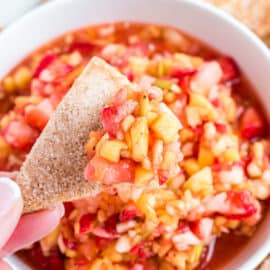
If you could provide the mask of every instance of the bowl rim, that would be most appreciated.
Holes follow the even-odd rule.
[[[252,32],[240,22],[235,19],[223,11],[213,6],[208,3],[196,0],[158,0],[165,2],[171,1],[172,2],[181,2],[193,8],[200,9],[204,10],[204,12],[208,13],[212,16],[218,17],[226,23],[230,25],[235,28],[249,39],[251,43],[253,43],[257,50],[259,50],[267,59],[270,64],[270,51],[262,41]],[[65,5],[73,5],[75,0],[54,0],[37,7],[23,16],[6,28],[0,33],[0,45],[2,40],[10,38],[7,36],[11,35],[24,25],[27,21],[32,20],[33,15],[37,16],[38,14],[42,15],[42,14],[47,12],[51,9],[59,9]],[[259,249],[257,249],[256,253],[251,256],[248,261],[242,262],[240,270],[252,269],[256,267],[270,251],[270,234]],[[43,42],[39,45],[42,46]],[[270,217],[268,214],[268,218]]]

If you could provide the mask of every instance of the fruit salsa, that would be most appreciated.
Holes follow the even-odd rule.
[[[88,143],[84,146],[90,160],[83,172],[86,180],[105,184],[109,187],[96,197],[65,203],[66,215],[56,230],[26,251],[26,255],[41,269],[94,270],[148,270],[217,269],[237,251],[254,233],[265,213],[270,194],[269,140],[267,136],[267,125],[256,99],[248,95],[249,87],[233,58],[219,54],[212,49],[172,28],[134,23],[116,23],[91,27],[66,34],[30,55],[0,82],[0,170],[12,171],[18,169],[62,98],[79,75],[91,57],[95,55],[102,58],[125,74],[134,85],[134,91],[121,88],[101,114],[102,129],[90,133]],[[231,240],[223,241],[226,237]]]

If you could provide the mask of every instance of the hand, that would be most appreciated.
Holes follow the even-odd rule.
[[[62,204],[51,210],[46,210],[22,216],[23,202],[20,190],[17,184],[13,180],[17,175],[13,173],[4,173],[0,172],[0,258],[15,252],[30,245],[45,236],[55,228],[64,214],[64,208]],[[11,268],[0,259],[0,270],[10,270]]]

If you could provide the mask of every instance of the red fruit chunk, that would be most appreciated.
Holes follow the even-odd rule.
[[[87,180],[90,181],[97,181],[107,185],[124,182],[134,182],[135,167],[134,163],[130,160],[126,159],[121,160],[117,163],[113,163],[105,160],[105,159],[94,156],[94,157],[87,166],[84,174]]]
[[[98,248],[102,248],[109,245],[111,243],[111,239],[107,238],[104,238],[96,236],[95,239],[95,243]]]
[[[220,65],[223,72],[223,76],[222,77],[221,82],[225,83],[226,82],[230,82],[235,80],[239,78],[240,74],[239,68],[238,67],[234,60],[230,57],[223,57],[218,60],[218,61]]]
[[[64,264],[63,258],[62,260],[60,256],[58,253],[55,253],[49,257],[49,270],[55,270],[55,269],[59,270],[63,270],[65,269]]]
[[[49,263],[48,257],[45,257],[41,249],[40,244],[35,244],[33,248],[31,249],[30,254],[31,259],[32,259],[35,264],[43,269],[48,269]]]
[[[165,170],[160,170],[158,171],[159,183],[161,185],[163,185],[168,179],[169,172]]]
[[[249,191],[246,190],[237,192],[232,191],[228,191],[227,194],[228,200],[231,206],[231,215],[230,213],[226,215],[228,218],[235,219],[242,219],[247,218],[251,216],[257,212],[257,210],[252,200],[252,193]]]
[[[65,211],[65,216],[68,217],[69,217],[69,216],[71,213],[75,208],[72,202],[66,202],[64,203]]]
[[[36,106],[32,105],[28,106],[25,112],[25,118],[27,123],[31,126],[40,130],[41,131],[45,127],[51,116],[54,110],[54,109],[49,99],[46,99]]]
[[[73,242],[69,240],[64,238],[63,240],[64,244],[66,247],[67,248],[73,250],[75,250],[77,247],[76,243]]]
[[[206,241],[210,238],[212,234],[213,224],[213,219],[207,218],[203,218],[197,221],[192,223],[191,225],[191,229],[193,233],[201,239]]]
[[[81,217],[79,221],[80,227],[80,233],[86,233],[90,232],[91,229],[93,224],[93,220],[94,222],[96,218],[96,214],[88,213],[90,214],[86,214]]]
[[[88,54],[92,52],[92,51],[98,46],[94,44],[89,42],[81,42],[77,41],[77,42],[72,43],[69,48],[68,51],[69,53],[74,51],[78,51],[83,54]]]
[[[258,137],[262,136],[264,133],[264,122],[262,118],[255,108],[253,107],[248,107],[244,112],[241,118],[240,123],[240,128],[241,136],[244,138],[249,140]]]
[[[135,206],[131,205],[122,210],[121,214],[120,212],[120,216],[119,218],[120,222],[126,222],[131,220],[135,218],[137,214],[137,210]]]
[[[193,69],[189,70],[177,69],[173,71],[171,75],[173,78],[177,78],[178,80],[178,84],[182,89],[187,91],[190,87],[190,77],[196,74],[197,70]]]
[[[14,120],[16,121],[11,122],[8,126],[4,132],[4,137],[8,144],[9,144],[13,147],[20,150],[29,150],[29,149],[34,143],[38,137],[39,136],[39,132],[28,125],[20,121]]]
[[[118,117],[118,109],[116,106],[112,106],[103,109],[101,115],[101,121],[103,126],[108,133],[112,136],[116,136],[117,132],[119,128],[119,123],[117,119]]]
[[[216,122],[215,124],[216,130],[220,133],[225,133],[227,130],[227,128],[225,124],[219,123]]]
[[[130,252],[132,254],[139,257],[139,258],[143,260],[148,259],[153,256],[153,254],[149,247],[148,248],[148,243],[143,241],[133,247]]]
[[[119,220],[119,216],[118,214],[114,214],[110,216],[104,223],[104,228],[107,232],[112,233],[116,233],[116,226]]]
[[[39,63],[39,64],[33,74],[33,78],[38,78],[42,71],[45,69],[57,59],[57,55],[53,53],[47,53],[41,60]]]

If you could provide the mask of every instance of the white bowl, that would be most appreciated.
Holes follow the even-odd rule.
[[[4,76],[7,72],[32,51],[48,41],[68,31],[92,24],[124,20],[154,23],[177,27],[224,53],[232,56],[236,59],[242,70],[256,89],[269,117],[270,114],[270,96],[269,92],[270,82],[269,72],[270,68],[270,53],[264,44],[253,34],[241,24],[226,14],[208,5],[189,0],[82,0],[57,0],[48,3],[30,13],[5,30],[0,36],[0,78]],[[270,212],[255,235],[236,258],[229,262],[224,268],[230,270],[250,270],[255,268],[270,251]],[[22,270],[24,266],[20,265],[16,268]]]

